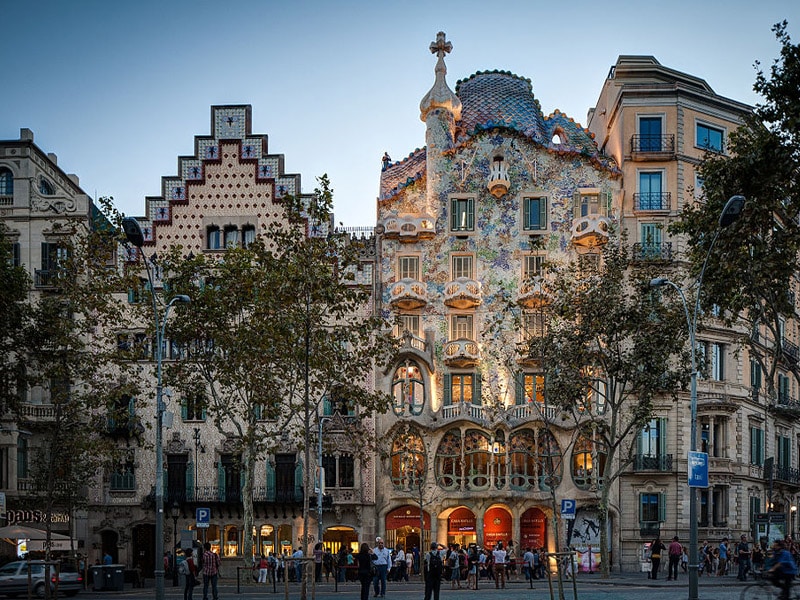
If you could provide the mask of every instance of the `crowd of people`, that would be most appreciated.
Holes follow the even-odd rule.
[[[800,560],[800,545],[787,535],[784,540],[777,540],[769,547],[764,539],[750,543],[746,535],[741,535],[739,541],[733,543],[725,536],[716,546],[706,540],[698,547],[698,577],[725,577],[735,573],[739,581],[746,582],[750,576],[755,579],[766,578],[772,580],[781,590],[780,598],[788,598],[788,591],[798,572],[797,564]],[[646,576],[651,579],[658,579],[664,559],[667,558],[668,572],[667,580],[677,581],[679,569],[684,573],[688,572],[689,563],[688,548],[679,542],[678,536],[674,536],[667,547],[658,537],[649,544],[647,555],[651,565]]]

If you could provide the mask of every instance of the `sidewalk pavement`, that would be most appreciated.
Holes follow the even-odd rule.
[[[612,572],[609,578],[604,579],[600,573],[578,573],[577,578],[578,587],[583,587],[588,585],[663,588],[675,588],[684,589],[688,587],[688,574],[681,572],[677,581],[669,581],[665,577],[654,580],[648,579],[646,573],[634,572]],[[237,586],[235,577],[220,578],[218,586],[221,598],[229,598],[235,595],[261,595],[274,593],[272,584],[256,584],[251,580],[243,581]],[[123,591],[94,590],[90,588],[79,595],[98,599],[122,595],[132,597],[146,596],[151,598],[154,588],[154,582],[152,578],[145,580],[144,588],[136,588],[126,585]],[[734,574],[720,577],[700,576],[698,582],[700,587],[730,587],[743,588],[754,581],[739,582]],[[418,576],[412,576],[409,582],[388,582],[387,591],[403,596],[423,591],[423,584]],[[530,583],[521,578],[507,581],[506,592],[523,592],[530,589]],[[316,585],[316,594],[322,596],[332,595],[337,591],[333,581]],[[173,586],[171,580],[165,584],[165,596],[182,598],[184,589],[180,586]],[[356,593],[360,584],[356,582],[338,583],[338,593],[351,594]],[[548,589],[547,579],[533,580],[533,588],[539,592]],[[484,579],[479,582],[479,590],[495,590],[493,580]],[[299,585],[291,581],[289,585],[290,594],[294,597],[299,593]],[[202,600],[202,585],[194,588],[194,600]],[[449,582],[442,581],[441,593],[450,592]],[[276,588],[278,595],[283,592],[285,584],[279,583]],[[571,589],[572,585],[571,579],[565,578],[564,585]],[[308,588],[308,598],[312,597],[312,589]],[[462,581],[462,590],[466,590],[465,583]],[[557,585],[553,578],[553,586]]]

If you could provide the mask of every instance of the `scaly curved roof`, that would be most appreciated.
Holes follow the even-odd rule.
[[[544,141],[545,128],[544,120],[539,102],[534,97],[530,80],[512,74],[506,71],[492,71],[490,72],[478,72],[467,79],[457,82],[456,93],[461,100],[462,106],[461,120],[457,124],[459,141],[462,136],[469,136],[478,131],[498,126],[504,126],[515,130],[541,143]]]

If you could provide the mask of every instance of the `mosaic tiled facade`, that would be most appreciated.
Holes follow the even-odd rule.
[[[399,161],[383,156],[375,230],[350,232],[365,241],[355,283],[374,289],[372,309],[395,322],[402,348],[390,368],[365,375],[369,383],[393,395],[390,413],[364,419],[376,431],[378,447],[373,461],[356,467],[354,486],[331,491],[335,504],[325,511],[325,541],[335,548],[384,536],[389,543],[516,541],[518,546],[597,548],[597,481],[586,472],[591,448],[563,427],[543,400],[544,384],[533,363],[514,356],[514,346],[541,324],[542,292],[536,281],[543,260],[559,261],[580,255],[590,266],[609,236],[625,231],[640,259],[680,265],[683,240],[669,236],[667,227],[700,192],[696,169],[710,140],[721,140],[718,153],[749,107],[717,95],[704,80],[662,66],[651,56],[621,56],[610,72],[585,128],[559,111],[544,115],[529,79],[501,70],[478,72],[449,87],[444,60],[453,47],[441,33],[430,47],[436,58],[432,87],[419,104],[426,131],[424,144]],[[282,219],[281,197],[301,193],[300,175],[283,173],[283,156],[268,152],[266,135],[252,134],[250,106],[212,106],[210,134],[195,137],[193,155],[178,157],[177,174],[162,178],[161,196],[146,198],[143,218],[147,257],[179,243],[187,253],[222,253],[229,242],[245,242]],[[738,352],[732,332],[716,322],[700,336],[717,369],[699,384],[698,426],[710,460],[711,488],[701,491],[700,536],[714,540],[757,532],[757,516],[768,508],[762,458],[782,455],[785,477],[774,482],[773,509],[789,518],[800,491],[796,469],[800,430],[789,414],[769,410],[752,384],[755,374],[746,353]],[[684,482],[689,429],[688,397],[657,401],[655,418],[639,436],[639,452],[612,491],[610,534],[613,568],[640,569],[643,544],[657,534],[688,539],[688,499]],[[0,144],[0,216],[20,235],[22,261],[36,279],[41,247],[58,219],[86,217],[91,201],[49,156],[32,147],[32,134],[24,130],[20,140]],[[91,492],[88,517],[72,527],[93,563],[107,547],[115,559],[130,566],[153,564],[152,453],[145,446],[136,450],[136,487],[112,490],[108,477],[99,477]],[[210,424],[182,413],[176,403],[174,426],[165,432],[166,471],[197,470],[196,486],[214,487],[227,446]],[[263,550],[297,544],[303,521],[295,505],[260,502],[256,508],[257,542]],[[212,522],[228,565],[236,565],[242,534],[237,507],[214,504]],[[3,484],[11,507],[20,508],[16,473],[15,434],[4,428],[1,460],[11,475]],[[550,488],[558,499],[575,499],[579,511],[572,526],[562,519],[556,535]],[[180,531],[192,525],[195,504],[184,503],[176,524]],[[524,324],[487,327],[506,311]],[[266,486],[271,456],[257,470],[256,488]],[[30,414],[47,404],[46,394],[32,390]],[[787,323],[784,343],[798,345],[797,324]],[[797,397],[797,382],[786,372],[786,394]],[[314,224],[308,235],[326,235],[331,224]],[[166,546],[171,545],[172,520],[166,519]],[[284,455],[293,455],[297,444],[287,439]],[[8,180],[13,182],[13,194],[4,194]],[[340,435],[341,455],[350,452]]]

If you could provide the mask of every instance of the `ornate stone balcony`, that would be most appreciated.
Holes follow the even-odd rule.
[[[530,280],[523,283],[520,288],[517,300],[520,305],[533,309],[542,307],[550,304],[551,300],[546,291],[544,279],[541,277],[535,277]]]
[[[482,292],[481,283],[465,277],[460,277],[444,286],[444,304],[452,308],[463,309],[472,308],[478,306],[482,301]]]
[[[489,191],[494,197],[499,199],[508,192],[510,185],[507,170],[502,160],[495,160],[489,176],[487,187]]]
[[[449,340],[444,346],[444,361],[447,365],[460,368],[464,368],[477,365],[480,359],[479,347],[475,341],[466,339]]]
[[[434,218],[426,214],[411,214],[403,216],[393,215],[388,216],[382,223],[384,230],[384,237],[391,239],[398,239],[402,242],[410,243],[426,239],[432,239],[435,234],[435,223]]]
[[[405,310],[412,310],[426,305],[428,301],[427,290],[425,284],[417,280],[405,278],[398,281],[392,285],[389,291],[390,297],[390,303],[393,308]]]
[[[611,225],[611,221],[608,217],[598,214],[574,217],[572,229],[572,243],[579,246],[588,247],[595,247],[604,245],[608,242]]]
[[[450,420],[463,419],[471,420],[483,424],[485,419],[484,410],[484,406],[467,402],[459,402],[441,407],[441,413],[442,419],[446,421]]]

